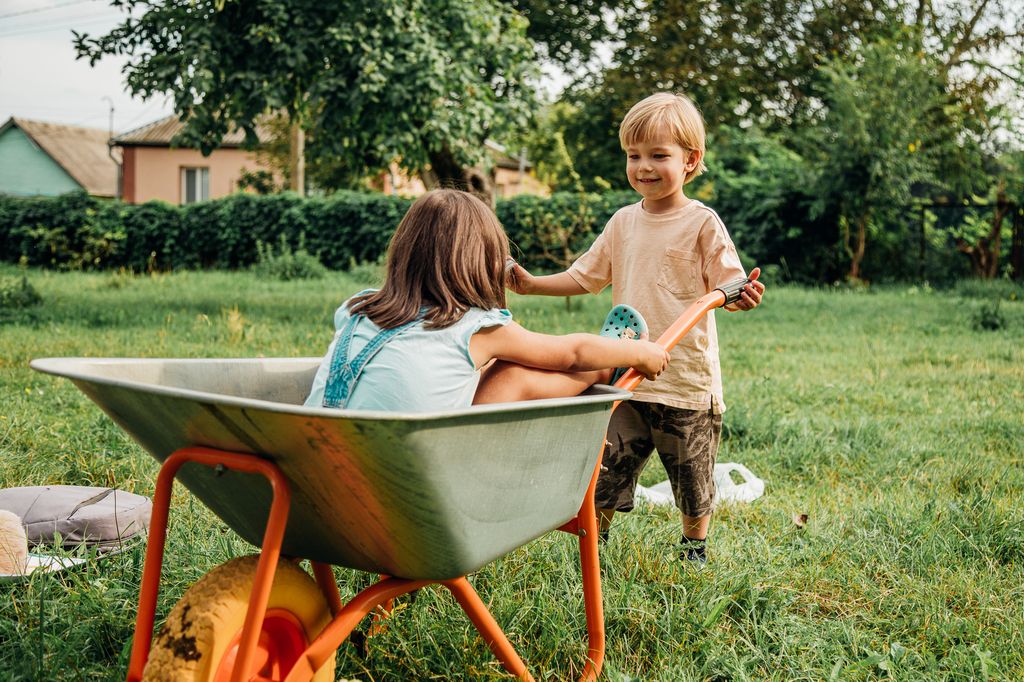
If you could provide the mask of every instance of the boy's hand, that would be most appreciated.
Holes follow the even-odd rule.
[[[669,353],[658,344],[645,340],[629,340],[630,344],[639,352],[640,358],[632,366],[648,380],[654,380],[667,367],[670,358]],[[646,340],[646,333],[641,337]]]
[[[739,310],[748,311],[757,307],[761,302],[765,289],[765,285],[756,279],[760,276],[760,268],[755,267],[751,272],[749,276],[751,282],[746,286],[741,294],[739,299],[732,305]]]
[[[506,287],[518,294],[525,295],[530,293],[534,277],[513,259],[511,257],[507,259],[505,268],[506,278]]]

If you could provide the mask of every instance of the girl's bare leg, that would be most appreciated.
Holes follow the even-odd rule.
[[[484,368],[474,399],[474,404],[498,403],[574,396],[578,395],[595,383],[607,383],[613,373],[612,369],[575,372],[563,372],[533,368],[498,360]]]

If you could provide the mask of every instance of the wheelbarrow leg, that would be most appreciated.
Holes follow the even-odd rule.
[[[598,526],[594,502],[596,482],[601,468],[601,459],[600,454],[592,478],[577,518],[580,558],[588,636],[588,659],[580,679],[582,681],[595,680],[600,674],[605,653],[605,637],[604,620],[598,549]]]
[[[286,682],[297,682],[311,679],[315,671],[319,669],[329,656],[333,656],[335,652],[362,619],[379,605],[401,595],[429,585],[433,581],[417,581],[394,578],[388,578],[363,590],[340,609],[331,622],[315,639],[296,662],[286,679]]]
[[[236,665],[231,680],[237,682],[248,678],[247,671],[252,665],[285,531],[290,503],[290,494],[285,477],[273,463],[254,456],[196,447],[179,449],[165,461],[158,476],[140,592],[136,625],[127,677],[128,682],[136,682],[141,680],[151,646],[153,625],[165,544],[170,501],[174,478],[181,466],[187,462],[193,462],[212,467],[222,466],[232,470],[263,475],[271,485],[273,497],[264,535],[261,554],[241,635]]]
[[[335,578],[331,566],[320,562],[310,561],[315,579],[330,608],[332,616],[337,616],[344,606],[342,602]]]
[[[605,651],[605,635],[598,546],[598,525],[594,502],[596,484],[601,468],[601,453],[600,453],[586,494],[577,516],[557,529],[578,536],[580,559],[588,635],[588,655],[586,664],[580,678],[581,682],[595,680],[601,673]]]
[[[525,665],[514,649],[502,630],[466,578],[462,577],[453,580],[443,581],[443,585],[451,591],[465,612],[504,668],[524,681],[533,682],[533,678],[526,669]]]

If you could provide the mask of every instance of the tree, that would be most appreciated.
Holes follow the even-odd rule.
[[[627,31],[615,56],[615,63],[595,86],[567,93],[566,99],[576,105],[583,115],[567,127],[566,139],[584,177],[598,175],[607,178],[610,169],[606,158],[620,156],[617,136],[607,134],[610,124],[613,129],[632,104],[655,91],[679,91],[691,97],[701,110],[710,132],[722,125],[737,127],[756,125],[770,134],[800,125],[813,93],[818,67],[827,58],[851,52],[860,41],[890,35],[900,24],[897,10],[864,0],[852,2],[792,2],[785,0],[739,0],[727,4],[713,0],[651,0],[643,5],[642,19],[623,23]]]
[[[897,43],[885,42],[867,46],[850,57],[837,59],[823,68],[822,106],[817,123],[803,135],[817,173],[818,211],[837,210],[843,248],[849,260],[848,280],[859,281],[869,236],[881,228],[876,219],[883,208],[909,205],[914,186],[936,182],[938,160],[948,153],[947,146],[956,143],[942,115],[948,102],[938,75],[938,65]]]
[[[528,20],[527,36],[543,49],[541,56],[555,63],[568,67],[578,68],[593,57],[596,45],[615,36],[609,18],[630,14],[636,9],[634,0],[505,0],[507,4]]]
[[[683,91],[696,101],[712,133],[723,125],[744,128],[753,125],[770,134],[796,139],[790,132],[813,124],[824,82],[821,65],[852,55],[867,44],[894,40],[937,62],[939,79],[963,116],[1007,129],[1006,123],[991,118],[997,101],[1020,97],[1024,84],[1019,56],[1024,50],[1024,6],[1007,0],[932,3],[928,0],[797,0],[741,0],[725,3],[714,0],[647,0],[632,20],[620,22],[625,31],[612,66],[596,84],[567,92],[563,97],[580,112],[579,118],[566,122],[565,140],[583,178],[596,175],[609,178],[609,159],[619,156],[617,137],[608,134],[633,103],[657,90]]]
[[[1024,154],[1006,154],[995,161],[991,174],[996,180],[987,197],[977,198],[977,204],[991,206],[991,219],[987,221],[973,218],[963,221],[954,234],[955,248],[970,259],[973,275],[983,279],[992,279],[999,276],[1004,235],[1011,237],[1010,267],[1016,277],[1020,278],[1022,251],[1024,237],[1020,211],[1024,201]]]
[[[129,55],[124,71],[129,91],[144,98],[169,92],[185,125],[177,142],[211,152],[231,129],[242,128],[250,145],[257,144],[255,129],[267,112],[284,111],[294,130],[314,135],[322,152],[342,158],[348,167],[368,172],[383,168],[397,157],[409,172],[424,172],[435,182],[488,190],[486,178],[468,170],[485,159],[484,139],[501,139],[527,122],[533,102],[534,50],[526,35],[527,21],[505,4],[494,0],[384,0],[371,4],[349,0],[324,3],[313,0],[173,0],[155,5],[143,0],[114,0],[128,14],[121,24],[100,38],[75,33],[77,55],[94,63],[107,54]]]

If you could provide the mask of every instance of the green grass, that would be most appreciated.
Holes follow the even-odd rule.
[[[606,680],[1024,679],[1024,301],[1019,285],[969,283],[947,291],[903,287],[855,291],[773,288],[756,313],[718,315],[728,405],[720,461],[741,461],[767,481],[766,496],[752,504],[719,509],[712,524],[711,560],[704,572],[693,573],[674,559],[680,527],[674,511],[645,508],[617,517],[611,541],[602,553],[608,645]],[[309,356],[324,352],[335,305],[365,284],[336,273],[317,281],[271,282],[247,273],[188,273],[151,277],[30,272],[30,281],[45,301],[37,308],[0,311],[0,486],[54,483],[109,485],[151,495],[156,464],[69,382],[29,371],[28,360],[43,356]],[[138,550],[75,570],[0,587],[0,679],[124,679],[142,559]],[[481,570],[472,580],[536,678],[570,679],[582,663],[585,626],[572,538],[554,533]],[[428,589],[394,618],[387,633],[370,639],[365,659],[346,643],[339,652],[339,676],[369,680],[504,678],[501,671],[449,595]],[[226,558],[251,550],[180,488],[176,494],[158,618],[163,617],[189,584]],[[516,318],[531,329],[556,332],[596,328],[610,305],[608,296],[579,298],[568,313],[562,299],[516,298],[510,303]],[[993,297],[1000,299],[1001,329],[985,330],[976,322]],[[336,570],[344,597],[368,584],[369,576]],[[647,485],[664,477],[656,461],[643,475]],[[796,512],[810,515],[802,530],[791,521]]]

